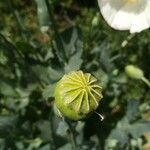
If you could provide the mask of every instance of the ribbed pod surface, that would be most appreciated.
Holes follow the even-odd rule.
[[[57,84],[55,90],[55,102],[57,107],[64,116],[69,117],[69,118],[74,120],[83,119],[85,118],[98,107],[99,103],[103,96],[102,95],[102,88],[98,85],[97,84],[97,79],[90,74],[91,73],[84,73],[81,71],[75,71],[63,76],[63,77]]]

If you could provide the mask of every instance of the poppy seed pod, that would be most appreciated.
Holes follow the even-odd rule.
[[[97,79],[94,77],[89,73],[84,73],[81,71],[73,71],[68,74],[63,76],[61,80],[56,84],[54,96],[55,96],[55,104],[58,109],[62,114],[64,116],[69,118],[73,120],[81,120],[86,118],[93,112],[94,112],[99,105],[99,102],[102,98],[102,86],[101,88],[98,84],[97,86]]]

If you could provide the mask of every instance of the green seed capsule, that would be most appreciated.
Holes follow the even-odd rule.
[[[73,120],[79,120],[87,118],[92,112],[94,112],[99,105],[99,102],[102,98],[102,86],[101,88],[98,84],[97,86],[97,79],[92,76],[92,75],[88,73],[84,73],[81,71],[73,71],[68,74],[63,76],[61,80],[56,84],[55,91],[54,96],[55,94],[55,104],[56,106],[62,114],[64,116],[69,118]]]
[[[92,21],[92,26],[95,27],[99,25],[99,17],[97,16],[95,16]]]
[[[125,67],[125,71],[128,76],[134,79],[141,79],[144,75],[142,70],[132,65],[128,65]]]

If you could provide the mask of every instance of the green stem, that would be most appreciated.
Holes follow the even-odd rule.
[[[150,81],[146,78],[144,76],[140,79],[150,88]]]
[[[67,62],[67,57],[66,56],[64,47],[63,42],[57,28],[57,25],[53,16],[52,11],[51,4],[50,6],[49,0],[45,0],[45,2],[47,6],[48,11],[50,19],[52,24],[51,24],[53,29],[55,33],[55,35],[58,41],[59,47],[59,51],[58,49],[60,57],[66,64]]]
[[[76,150],[76,141],[74,133],[74,130],[72,125],[70,121],[69,120],[65,120],[65,121],[68,125],[69,129],[69,133],[70,141],[72,146],[72,150]]]
[[[52,146],[52,150],[55,150],[56,149],[56,145],[55,136],[53,122],[53,115],[54,115],[52,110],[51,109],[49,120],[50,120],[50,124],[52,136],[52,138],[50,142],[51,146]]]

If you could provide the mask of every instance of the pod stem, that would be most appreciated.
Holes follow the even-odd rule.
[[[73,127],[71,122],[69,120],[65,120],[64,118],[64,121],[68,124],[69,130],[70,141],[72,146],[72,150],[76,150],[76,144],[77,146],[74,132],[74,127]]]
[[[50,122],[49,121],[50,124],[52,136],[52,138],[50,142],[50,143],[52,147],[52,149],[56,149],[56,142],[54,130],[54,126],[52,122],[53,122],[53,115],[54,115],[52,110],[51,109],[49,118]]]
[[[144,76],[140,79],[150,88],[150,81],[146,78]]]

